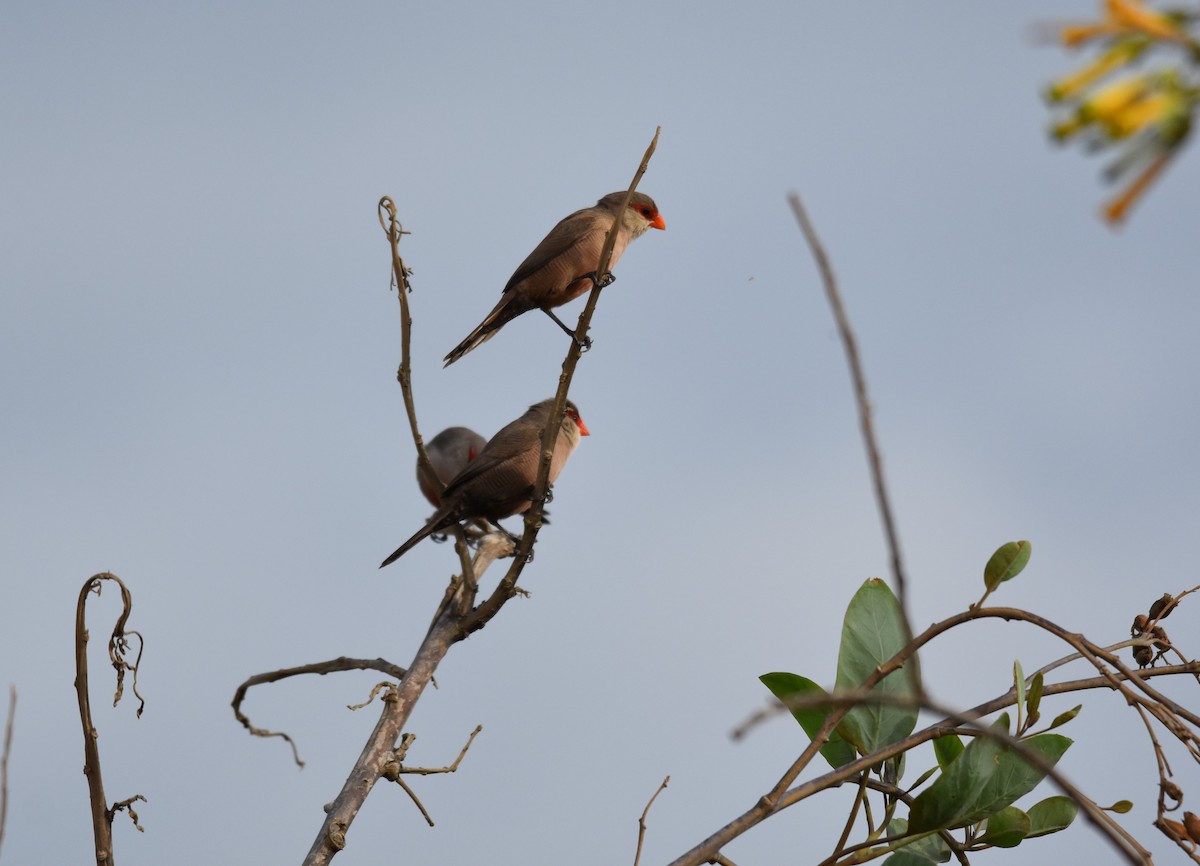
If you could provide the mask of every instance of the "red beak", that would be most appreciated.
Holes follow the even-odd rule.
[[[666,230],[665,222],[660,213],[655,213],[653,220],[650,223],[650,227],[655,229]]]
[[[581,436],[586,436],[590,435],[590,431],[588,429],[586,425],[581,418],[576,418],[575,420],[578,427],[580,431]]]

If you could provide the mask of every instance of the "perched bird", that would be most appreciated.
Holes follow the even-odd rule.
[[[634,193],[627,208],[619,214],[626,192],[608,193],[595,206],[576,211],[558,223],[518,268],[507,283],[499,302],[478,327],[444,358],[445,366],[450,365],[490,338],[508,321],[532,309],[542,309],[568,333],[574,333],[549,310],[575,299],[592,286],[590,277],[595,276],[605,238],[615,219],[620,215],[620,224],[608,268],[614,267],[629,243],[650,228],[665,229],[665,224],[653,199],[639,192]]]
[[[541,436],[555,402],[552,398],[531,406],[524,415],[502,428],[472,461],[450,481],[443,492],[438,510],[423,527],[381,563],[381,568],[393,562],[426,537],[455,523],[474,518],[483,518],[494,521],[523,512],[531,505],[541,451]],[[582,437],[590,434],[574,404],[568,400],[552,454],[549,478],[552,484]]]
[[[420,490],[427,500],[435,507],[441,506],[441,490],[481,452],[486,444],[485,438],[468,428],[455,426],[445,429],[438,434],[427,444],[426,449],[437,483],[430,478],[428,472],[422,473],[420,464],[417,465],[417,478]]]

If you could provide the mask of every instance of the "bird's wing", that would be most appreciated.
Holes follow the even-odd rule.
[[[577,211],[559,222],[527,257],[512,275],[505,287],[506,291],[559,259],[574,259],[576,255],[589,253],[594,246],[594,262],[582,264],[583,272],[596,267],[604,237],[611,225],[611,216],[593,207]],[[568,280],[580,275],[576,267],[570,269],[575,272],[563,276]]]
[[[487,469],[460,483],[453,494],[462,507],[462,513],[497,519],[509,516],[524,509],[530,500],[537,470],[538,450],[524,450],[494,461]]]

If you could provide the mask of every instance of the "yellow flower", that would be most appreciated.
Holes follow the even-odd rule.
[[[1177,95],[1165,92],[1155,92],[1129,103],[1105,116],[1101,121],[1107,133],[1114,139],[1124,138],[1154,124],[1159,123],[1178,111],[1180,101]]]
[[[1142,74],[1127,77],[1111,84],[1096,92],[1081,104],[1079,110],[1080,116],[1086,120],[1099,120],[1106,123],[1111,116],[1142,97],[1151,86],[1152,81],[1150,76]]]
[[[1047,98],[1053,103],[1074,97],[1095,82],[1137,58],[1148,45],[1148,40],[1140,37],[1122,39],[1086,66],[1052,84],[1047,92]]]

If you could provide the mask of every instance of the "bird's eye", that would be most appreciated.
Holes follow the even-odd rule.
[[[650,218],[652,213],[651,209],[648,207],[643,207],[641,210],[642,215],[645,217]]]

